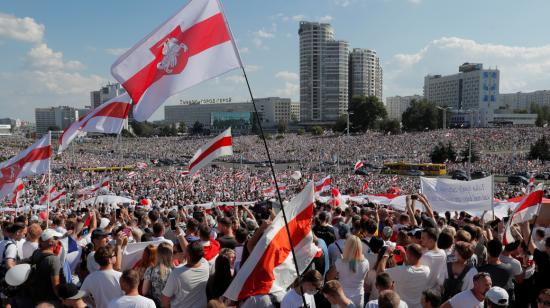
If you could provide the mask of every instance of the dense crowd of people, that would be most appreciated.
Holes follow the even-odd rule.
[[[346,195],[383,193],[395,187],[406,197],[406,211],[371,203],[338,206],[316,202],[312,218],[313,241],[319,252],[303,274],[283,292],[255,295],[236,301],[225,298],[225,292],[279,212],[281,205],[263,191],[274,183],[269,169],[245,163],[266,161],[265,151],[258,136],[240,136],[233,139],[235,154],[216,167],[209,167],[194,175],[183,173],[185,163],[207,138],[100,138],[81,141],[53,160],[51,178],[39,176],[25,180],[25,190],[16,204],[0,212],[2,239],[0,246],[0,288],[3,305],[11,307],[303,307],[304,301],[311,307],[550,307],[550,227],[526,222],[512,227],[515,242],[504,242],[504,220],[487,221],[464,213],[437,213],[425,195],[419,193],[419,178],[384,175],[375,172],[359,175],[352,173],[352,166],[358,159],[378,165],[388,161],[426,162],[433,146],[439,141],[452,143],[456,149],[463,149],[471,137],[482,158],[471,168],[501,175],[519,172],[549,172],[550,166],[543,162],[526,160],[526,152],[531,144],[547,131],[537,128],[446,130],[389,136],[373,132],[348,137],[329,134],[317,137],[288,134],[268,141],[273,158],[285,166],[277,169],[277,181],[285,190],[282,198],[289,200],[303,189],[309,180],[317,181],[330,174],[333,185]],[[127,197],[132,203],[105,203],[94,200],[98,194],[77,194],[80,189],[98,182],[108,175],[109,187],[98,193]],[[52,204],[48,212],[34,207],[47,190],[48,182],[68,192],[64,199]],[[32,141],[19,137],[0,138],[0,156],[10,157],[28,146]],[[494,196],[503,199],[525,194],[525,186],[496,183]],[[133,170],[100,172],[80,169],[86,167],[134,166],[144,162],[148,165]],[[449,163],[448,170],[465,169],[469,166]],[[336,160],[339,164],[320,170],[324,162]],[[212,201],[229,203],[221,207],[204,205]],[[172,160],[175,165],[159,166],[161,160]],[[132,255],[129,246],[142,248]],[[238,206],[230,202],[249,202]]]

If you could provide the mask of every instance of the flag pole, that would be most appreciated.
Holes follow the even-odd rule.
[[[285,225],[285,229],[288,237],[296,272],[297,272],[297,278],[304,307],[308,307],[305,297],[304,293],[303,288],[300,282],[300,273],[295,252],[289,228],[288,223],[287,217],[284,209],[283,202],[276,175],[270,153],[261,123],[255,102],[251,89],[249,81],[247,77],[246,72],[244,66],[240,66],[242,70],[252,102],[254,111],[255,119],[257,123],[260,130],[260,134],[265,148],[269,163],[269,166],[273,177],[279,203],[280,203],[282,215],[284,220]]]
[[[49,210],[50,202],[51,194],[50,196],[51,184],[51,154],[49,158],[48,169],[48,178],[47,195],[47,199],[46,206],[47,204],[46,213],[46,228],[50,227],[49,226]],[[49,143],[51,147],[51,131],[48,131],[49,137]]]
[[[495,220],[495,216],[494,201],[494,175],[491,175],[492,179],[491,194],[491,205],[492,211],[493,221]]]

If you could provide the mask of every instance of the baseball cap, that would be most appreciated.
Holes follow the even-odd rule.
[[[404,247],[400,245],[399,245],[394,249],[393,258],[396,264],[399,264],[403,262],[406,254],[406,251]]]
[[[47,229],[43,231],[40,237],[41,241],[46,241],[56,237],[58,238],[63,237],[63,234],[62,234],[58,232],[53,229]]]
[[[496,305],[505,306],[503,305],[508,305],[509,301],[509,296],[507,292],[507,291],[500,287],[496,286],[493,287],[485,294],[489,301]]]
[[[92,232],[91,239],[96,239],[104,237],[106,237],[110,234],[106,233],[103,229],[96,229]]]
[[[87,292],[79,290],[77,286],[76,285],[72,283],[67,283],[69,284],[61,284],[58,288],[58,293],[59,297],[66,300],[70,300],[79,299],[85,296]]]

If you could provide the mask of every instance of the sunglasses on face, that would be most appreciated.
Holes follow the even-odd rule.
[[[546,299],[546,301],[541,298],[538,298],[537,301],[537,303],[542,304],[544,306],[550,307],[550,301],[547,301]]]

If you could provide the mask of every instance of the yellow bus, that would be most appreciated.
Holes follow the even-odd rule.
[[[435,176],[446,175],[446,164],[419,163],[397,162],[392,162],[390,163],[384,163],[384,167],[381,173],[389,174],[412,175],[416,171],[421,171],[426,175]]]

